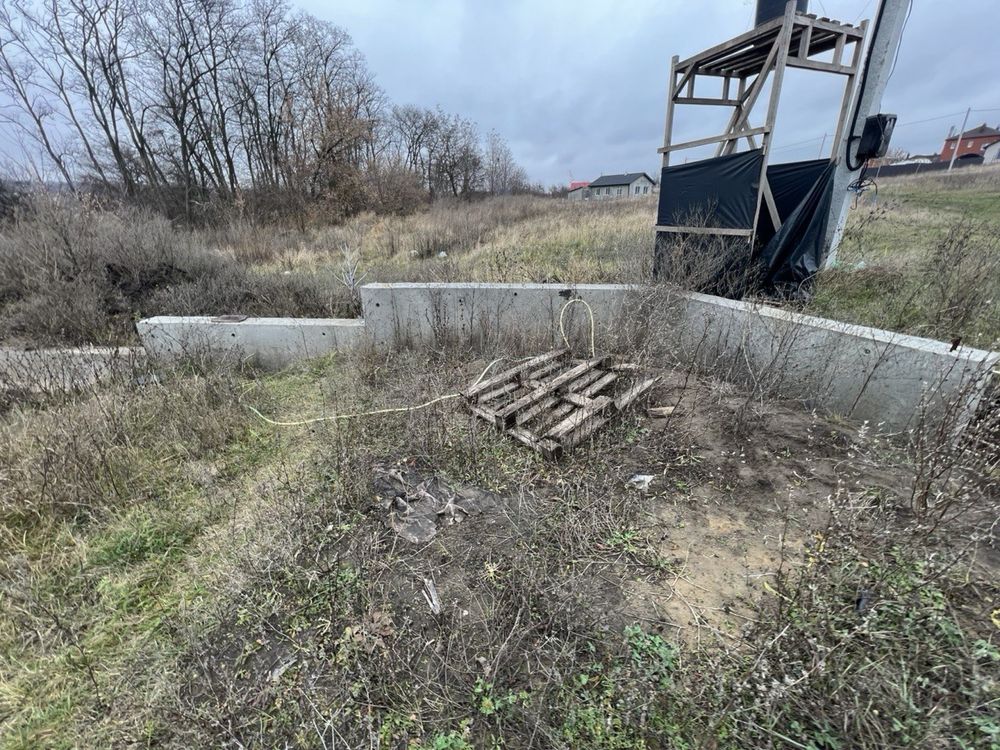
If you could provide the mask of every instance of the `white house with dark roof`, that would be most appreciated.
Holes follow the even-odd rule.
[[[603,200],[619,198],[635,198],[652,193],[655,183],[645,172],[621,174],[603,175],[596,180],[590,183],[588,187],[590,200]]]

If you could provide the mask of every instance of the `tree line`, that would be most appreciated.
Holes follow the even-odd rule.
[[[11,105],[0,109],[0,119],[16,129],[70,189],[106,192],[194,222],[232,208],[259,217],[313,213],[334,219],[366,209],[403,211],[428,198],[514,193],[535,190],[502,137],[494,131],[482,136],[474,122],[438,109],[392,105],[376,83],[346,31],[275,0],[8,0],[0,5],[0,87]]]

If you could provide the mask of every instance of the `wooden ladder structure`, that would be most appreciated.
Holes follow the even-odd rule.
[[[683,60],[672,57],[667,100],[664,145],[657,150],[662,156],[662,167],[669,167],[672,152],[717,143],[715,157],[736,153],[740,140],[745,140],[750,149],[762,148],[763,158],[753,225],[752,229],[718,228],[699,226],[656,225],[656,232],[741,236],[752,242],[757,233],[757,217],[764,201],[775,229],[780,228],[781,222],[766,175],[767,164],[785,70],[789,66],[844,76],[846,80],[835,134],[831,147],[831,157],[837,153],[847,125],[868,24],[867,20],[856,26],[809,14],[796,13],[794,0],[787,3],[785,14],[730,40]],[[734,109],[722,134],[679,143],[671,140],[676,105],[721,106]],[[769,79],[771,86],[764,125],[756,127],[751,126],[750,116]],[[696,96],[696,82],[706,77],[722,80],[720,96],[707,95],[699,88]],[[815,59],[833,50],[832,61]]]

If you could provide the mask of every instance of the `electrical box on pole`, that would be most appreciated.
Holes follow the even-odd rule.
[[[881,0],[872,28],[849,124],[835,144],[837,163],[834,179],[834,191],[827,231],[827,249],[825,263],[828,267],[836,263],[837,249],[842,236],[849,206],[850,188],[856,182],[868,159],[884,155],[870,149],[874,142],[879,148],[887,148],[895,121],[895,115],[877,115],[897,55],[911,0]],[[870,121],[872,114],[877,117]]]

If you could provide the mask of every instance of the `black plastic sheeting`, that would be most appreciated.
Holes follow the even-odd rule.
[[[794,210],[783,223],[780,229],[760,251],[756,257],[764,268],[762,278],[767,290],[797,297],[812,280],[821,267],[825,256],[828,221],[833,195],[835,162],[828,162]]]
[[[700,226],[718,228],[752,229],[763,158],[760,149],[664,168],[661,173],[660,192],[656,224],[671,226]]]
[[[813,160],[769,165],[767,169],[767,177],[781,223],[786,222],[830,163],[828,159]],[[761,205],[756,238],[759,245],[768,243],[775,233],[775,229],[765,202],[761,200]]]
[[[658,234],[654,270],[656,274],[670,242],[687,240],[695,252],[723,252],[729,256],[720,266],[718,278],[707,283],[701,291],[733,297],[740,297],[751,289],[784,295],[802,293],[823,263],[829,210],[832,202],[834,163],[827,159],[769,165],[767,174],[778,215],[783,224],[776,233],[765,201],[761,201],[756,236],[752,245],[739,237],[716,237],[710,242],[690,242],[698,236],[683,233],[673,236],[663,233]],[[763,158],[760,149],[662,169],[657,224],[679,226],[689,225],[717,228],[752,228]]]

